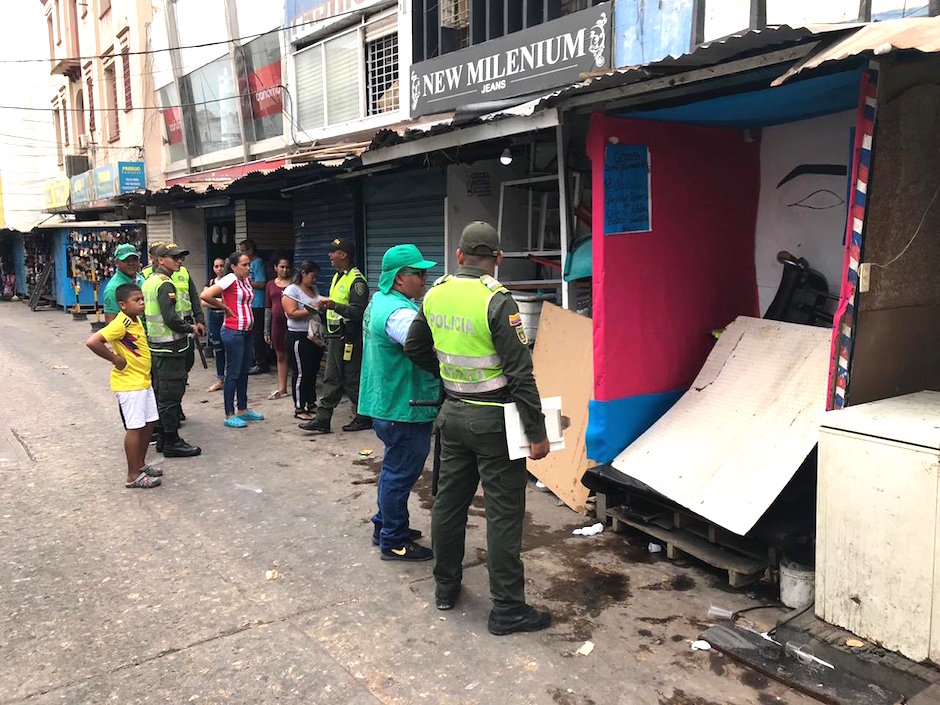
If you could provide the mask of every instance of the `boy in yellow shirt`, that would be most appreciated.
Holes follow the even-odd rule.
[[[113,365],[110,377],[111,390],[117,395],[121,415],[126,431],[124,444],[127,466],[126,488],[152,488],[161,485],[162,470],[147,465],[146,455],[158,416],[156,401],[151,385],[151,355],[141,317],[144,312],[144,299],[139,285],[127,283],[116,288],[115,297],[121,311],[110,323],[87,340],[86,345],[93,352]]]

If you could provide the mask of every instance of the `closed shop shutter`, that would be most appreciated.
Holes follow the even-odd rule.
[[[146,217],[147,231],[148,250],[152,243],[156,241],[167,242],[172,240],[171,219],[172,214],[168,212],[169,213],[151,214]]]
[[[382,257],[388,248],[400,244],[414,244],[420,249],[425,258],[439,263],[429,271],[429,284],[444,273],[444,202],[442,197],[417,201],[407,201],[396,203],[368,204],[365,213],[367,276],[371,289],[376,291],[381,271]]]
[[[355,201],[352,191],[345,184],[329,184],[307,190],[295,192],[293,200],[295,240],[294,247],[294,263],[299,264],[305,261],[313,261],[320,265],[321,271],[317,285],[322,295],[327,295],[333,271],[329,258],[329,244],[336,237],[356,242],[355,211]]]

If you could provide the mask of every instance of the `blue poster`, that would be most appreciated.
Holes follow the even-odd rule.
[[[609,234],[647,232],[651,231],[651,173],[649,148],[644,145],[630,145],[608,144],[605,151],[604,176],[604,233]]]
[[[144,162],[120,162],[117,164],[118,174],[118,183],[119,193],[123,194],[146,189],[146,179]]]

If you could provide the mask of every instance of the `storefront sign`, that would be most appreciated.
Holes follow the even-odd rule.
[[[144,162],[118,162],[116,166],[117,168],[117,176],[118,194],[124,194],[146,189],[146,176]]]
[[[327,26],[329,20],[345,16],[357,10],[361,10],[379,4],[383,0],[287,0],[286,9],[286,16],[290,27],[289,40],[293,42],[302,38]]]
[[[50,182],[44,188],[44,192],[45,210],[63,208],[69,204],[70,188],[70,179],[64,178]]]
[[[630,145],[610,144],[606,146],[604,168],[604,234],[612,234],[646,232],[651,231],[651,198],[650,191],[651,173],[649,148],[644,145]]]
[[[93,169],[94,190],[97,199],[108,199],[114,197],[117,192],[117,173],[115,164],[107,164]]]
[[[248,74],[248,81],[253,119],[257,119],[282,113],[281,62],[277,61]]]
[[[608,37],[612,3],[605,2],[591,8],[518,32],[413,65],[410,79],[410,104],[412,117],[454,110],[458,106],[488,101],[494,101],[544,91],[578,81],[581,73],[606,68],[610,63],[610,43]]]
[[[72,205],[87,203],[94,199],[93,185],[92,180],[92,172],[88,171],[71,178],[71,199]]]
[[[162,110],[166,130],[167,142],[172,145],[182,143],[183,139],[181,111],[180,107],[170,107]]]

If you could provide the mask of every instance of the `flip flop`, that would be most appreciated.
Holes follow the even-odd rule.
[[[288,396],[287,392],[282,392],[278,390],[274,390],[267,398],[269,400],[276,400]]]
[[[312,412],[305,410],[295,410],[294,414],[294,418],[299,419],[305,421],[313,420],[314,416]]]
[[[218,380],[211,385],[211,386],[207,388],[207,392],[219,391],[223,389],[224,385],[223,381]]]
[[[133,482],[125,483],[125,487],[129,489],[134,489],[138,488],[143,489],[150,489],[161,485],[161,480],[156,477],[150,477],[147,473],[142,471],[139,475]]]

